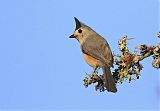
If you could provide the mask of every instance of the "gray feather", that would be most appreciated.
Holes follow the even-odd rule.
[[[89,36],[91,37],[87,37],[87,38],[83,44],[81,44],[81,46],[82,52],[87,54],[99,60],[105,64],[109,67],[111,67],[113,64],[113,58],[111,50],[106,40],[96,33],[91,34]]]
[[[105,84],[104,84],[108,92],[115,92],[113,93],[117,92],[116,86],[112,75],[109,67],[106,66],[102,68],[104,73],[105,79]]]

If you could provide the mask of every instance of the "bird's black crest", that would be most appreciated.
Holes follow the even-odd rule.
[[[81,26],[81,22],[75,17],[74,17],[76,25],[76,26],[75,30],[79,29]]]

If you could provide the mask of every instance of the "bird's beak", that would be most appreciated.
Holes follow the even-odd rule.
[[[76,38],[73,34],[68,38]]]

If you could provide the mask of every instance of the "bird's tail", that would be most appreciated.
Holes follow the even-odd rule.
[[[117,92],[117,89],[112,75],[109,67],[107,66],[106,66],[102,68],[103,70],[104,75],[105,79],[105,83],[104,84],[108,92],[115,92],[113,93]]]

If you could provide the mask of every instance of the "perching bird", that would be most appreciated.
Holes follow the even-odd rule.
[[[88,26],[79,21],[77,18],[73,18],[75,19],[76,27],[74,33],[69,37],[72,38],[76,38],[79,42],[81,46],[81,50],[82,50],[85,61],[92,67],[94,68],[94,72],[97,68],[102,68],[104,74],[105,80],[104,86],[105,86],[108,92],[117,92],[116,86],[112,75],[110,69],[113,65],[113,57],[112,52],[109,46],[109,45],[105,39]]]

